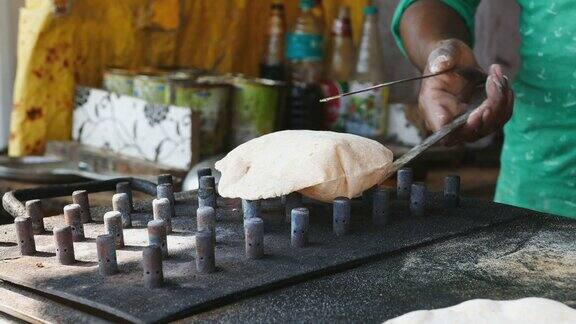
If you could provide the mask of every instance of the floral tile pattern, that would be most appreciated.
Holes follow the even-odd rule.
[[[196,154],[193,150],[193,115],[190,109],[180,107],[149,103],[141,99],[113,93],[98,89],[78,87],[76,92],[72,134],[74,140],[93,147],[106,148],[121,154],[154,162],[178,169],[188,169],[195,162]]]

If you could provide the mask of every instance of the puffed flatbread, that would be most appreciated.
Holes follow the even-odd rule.
[[[393,155],[391,151],[377,141],[350,134],[322,131],[296,130],[288,130],[268,134],[252,140],[237,147],[214,165],[222,174],[218,187],[219,194],[224,197],[254,200],[278,197],[297,191],[310,198],[330,203],[334,198],[341,196],[351,198],[358,196],[364,191],[381,182],[392,166]]]

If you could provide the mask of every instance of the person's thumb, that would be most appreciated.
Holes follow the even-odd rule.
[[[429,56],[428,63],[428,70],[432,73],[436,73],[451,69],[455,67],[457,60],[456,56],[457,50],[452,45],[448,44],[444,44],[432,51]]]

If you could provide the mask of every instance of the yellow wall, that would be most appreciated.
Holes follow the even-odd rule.
[[[20,12],[18,44],[18,64],[16,76],[9,148],[9,155],[16,156],[43,153],[46,140],[57,139],[68,139],[70,135],[74,88],[76,84],[100,86],[103,71],[107,66],[134,67],[149,66],[164,67],[173,66],[209,68],[223,55],[217,70],[221,72],[235,72],[253,76],[257,74],[258,62],[265,38],[268,13],[271,0],[74,0],[70,13],[62,16],[54,15],[50,0],[28,0],[26,6]],[[339,5],[346,4],[351,7],[355,40],[359,37],[362,14],[362,8],[369,0],[323,0],[326,26],[330,26]],[[292,24],[296,18],[298,0],[285,0],[288,24]]]

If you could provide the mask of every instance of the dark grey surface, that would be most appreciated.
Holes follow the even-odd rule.
[[[370,214],[363,211],[360,202],[353,202],[351,235],[336,238],[332,232],[331,212],[326,206],[312,205],[310,235],[312,245],[304,249],[294,249],[290,247],[289,225],[283,223],[283,212],[264,215],[266,236],[265,241],[267,257],[260,260],[245,260],[241,212],[237,209],[239,202],[230,203],[221,215],[217,231],[219,238],[216,254],[219,271],[209,275],[198,274],[194,268],[194,252],[188,245],[192,242],[196,222],[190,210],[195,210],[194,199],[181,200],[179,216],[174,219],[175,234],[186,248],[175,251],[165,264],[166,287],[152,292],[142,286],[142,274],[139,262],[142,245],[148,244],[136,238],[146,233],[143,225],[152,217],[146,212],[133,215],[135,226],[125,237],[130,248],[119,253],[120,274],[105,278],[97,274],[93,242],[79,243],[77,254],[83,254],[83,263],[75,267],[61,267],[55,264],[49,237],[37,236],[45,254],[40,256],[20,258],[12,246],[0,249],[0,278],[68,298],[131,321],[152,321],[169,318],[176,319],[233,302],[248,295],[253,295],[378,260],[419,245],[493,224],[528,217],[530,211],[466,198],[459,209],[444,210],[437,195],[432,195],[428,217],[419,218],[409,217],[406,202],[393,201],[392,206],[392,222],[382,230],[371,226]],[[92,238],[102,231],[100,224],[87,224],[87,236]],[[2,226],[0,233],[0,241],[6,241],[10,236],[11,226]],[[47,218],[47,228],[61,221],[58,216]],[[100,219],[105,209],[94,210],[95,219]],[[40,268],[36,267],[37,261],[45,265]]]
[[[362,267],[342,272],[271,292],[188,318],[186,321],[234,323],[238,322],[261,323],[284,322],[357,322],[378,323],[414,310],[447,307],[471,299],[481,298],[496,299],[514,299],[532,296],[543,297],[560,301],[572,307],[576,307],[576,221],[548,216],[535,215],[529,218],[480,230],[473,234],[460,236],[399,253]]]

